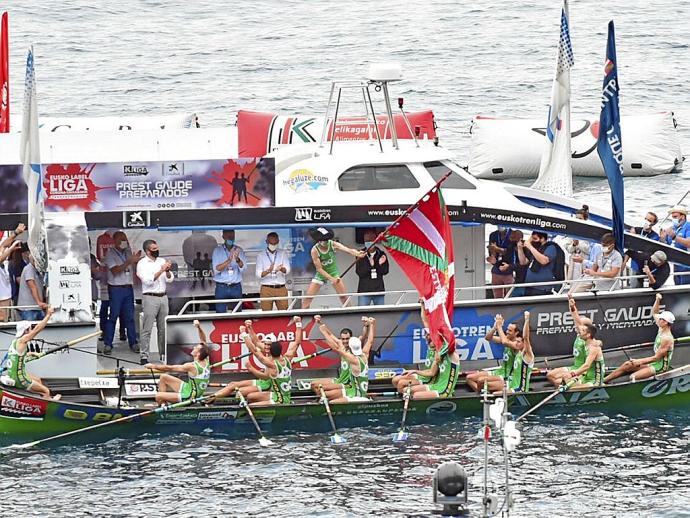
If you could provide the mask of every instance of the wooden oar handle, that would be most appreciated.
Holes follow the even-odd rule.
[[[67,342],[66,343],[67,346],[71,346],[89,339],[100,336],[102,333],[102,331],[98,331],[91,333],[78,338],[76,338]]]

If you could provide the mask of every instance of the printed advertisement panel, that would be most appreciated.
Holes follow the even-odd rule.
[[[46,413],[48,402],[42,400],[3,392],[0,398],[0,416],[7,418],[42,420]]]
[[[217,208],[240,207],[269,207],[275,205],[275,159],[241,159],[151,162],[42,164],[46,197],[45,207],[47,211],[92,211]]]
[[[515,322],[522,327],[524,311],[530,311],[531,336],[535,354],[540,357],[570,355],[576,333],[565,295],[550,300],[535,302],[515,298],[478,306],[464,301],[457,304],[453,320],[458,350],[462,360],[492,360],[502,358],[502,346],[486,341],[485,336],[493,325],[496,313],[503,314],[506,324]],[[580,315],[591,317],[599,331],[597,337],[603,341],[605,350],[654,340],[658,329],[654,323],[651,314],[655,293],[631,294],[620,292],[615,295],[586,295],[577,299]],[[362,314],[377,318],[377,337],[373,347],[377,353],[373,364],[386,362],[404,364],[420,363],[426,355],[426,344],[422,334],[423,326],[417,309],[383,310],[372,306],[364,313],[353,312],[335,314],[323,312],[323,319],[335,333],[346,327],[359,333]],[[245,319],[251,316],[260,335],[269,332],[275,333],[282,340],[289,340],[295,328],[288,328],[289,317],[273,317],[261,318],[259,313],[244,312],[240,317],[213,320],[210,338],[216,345],[215,362],[245,351],[238,343],[239,327]],[[171,362],[186,361],[195,342],[190,316],[189,322],[168,321],[168,353]],[[664,294],[663,307],[678,316],[673,329],[676,337],[690,335],[690,298],[686,293],[670,291]],[[305,328],[310,330],[304,348],[306,354],[314,351],[313,347],[322,337],[318,329],[314,329],[313,312],[302,315]],[[307,364],[309,368],[323,368],[322,356]],[[234,365],[230,370],[237,370],[240,366]]]

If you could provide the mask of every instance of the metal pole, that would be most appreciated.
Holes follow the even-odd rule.
[[[323,147],[324,137],[325,137],[328,123],[328,118],[329,114],[335,87],[336,82],[332,82],[331,90],[329,96],[326,113],[325,114],[323,127],[319,143],[319,147]]]
[[[338,115],[341,96],[342,88],[339,87],[334,116],[331,133],[331,138],[329,154],[332,155],[332,152],[335,139],[336,128]]]
[[[370,92],[368,85],[366,91],[371,112],[372,117],[374,122],[374,127],[381,153],[383,150],[381,138],[376,117]]]
[[[399,149],[397,137],[397,133],[395,127],[388,89],[388,85],[386,81],[382,81],[382,86],[387,114],[388,116],[388,120],[391,131],[392,142],[395,149]]]
[[[403,108],[403,106],[401,100],[399,102],[399,107],[405,123],[412,137],[413,138],[417,148],[419,148],[420,147],[416,135],[413,130],[410,123],[408,118]]]
[[[488,387],[486,381],[483,390],[483,430],[482,430],[485,448],[484,449],[484,467],[483,502],[483,510],[482,515],[484,518],[488,517],[488,445],[487,430],[489,426],[489,404],[487,396],[488,394]]]

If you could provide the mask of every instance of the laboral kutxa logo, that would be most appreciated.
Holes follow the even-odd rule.
[[[290,188],[297,193],[312,191],[328,184],[328,179],[326,176],[318,175],[307,169],[297,169],[292,171],[287,179],[283,180],[283,185]]]

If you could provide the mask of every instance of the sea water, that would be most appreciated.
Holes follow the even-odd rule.
[[[461,165],[469,162],[469,122],[476,113],[513,117],[545,118],[554,74],[560,12],[558,0],[460,2],[411,0],[363,1],[198,1],[10,0],[0,6],[10,12],[12,126],[20,128],[24,61],[28,46],[34,44],[40,115],[45,116],[139,115],[178,112],[197,113],[203,126],[228,125],[238,109],[319,115],[324,111],[330,80],[363,77],[370,62],[399,61],[405,79],[392,87],[393,96],[403,96],[407,110],[434,109],[442,144],[455,152]],[[395,516],[431,510],[431,478],[438,463],[454,459],[470,473],[470,497],[477,504],[481,495],[483,445],[477,437],[479,418],[451,424],[412,427],[409,441],[394,445],[386,428],[346,430],[347,445],[334,446],[320,433],[273,437],[276,446],[263,449],[254,438],[234,442],[219,436],[153,436],[0,455],[0,508],[3,516]],[[526,420],[522,445],[511,456],[511,487],[517,504],[512,516],[669,516],[690,516],[688,481],[690,418],[687,412],[630,417],[598,413],[594,407],[581,415],[551,413]],[[571,72],[573,117],[598,117],[608,19],[616,20],[622,116],[674,110],[684,150],[690,149],[690,112],[687,82],[690,65],[690,4],[689,0],[624,1],[572,0],[570,14],[575,64]],[[659,177],[626,179],[626,215],[640,221],[650,208],[662,214],[690,189],[690,172]],[[604,179],[575,179],[576,197],[591,205],[607,206],[609,195]],[[489,475],[495,494],[503,493],[501,450],[493,445]]]

